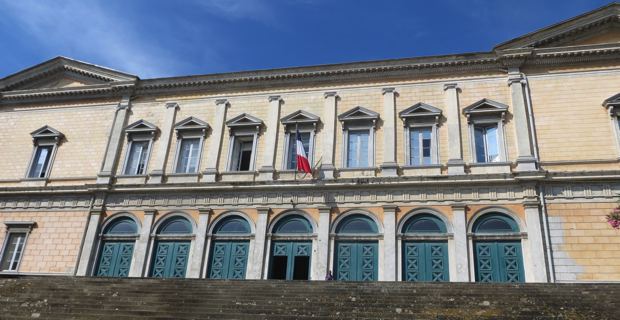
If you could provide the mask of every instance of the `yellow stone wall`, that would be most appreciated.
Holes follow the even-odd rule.
[[[4,244],[6,233],[5,222],[22,221],[32,221],[37,223],[32,230],[27,239],[20,266],[18,271],[29,273],[61,273],[72,274],[75,268],[88,214],[87,212],[70,211],[60,212],[45,211],[39,212],[25,212],[5,211],[0,213],[0,243]]]

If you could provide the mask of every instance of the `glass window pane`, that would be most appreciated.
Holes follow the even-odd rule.
[[[126,217],[122,218],[119,218],[109,224],[104,233],[105,234],[137,234],[137,227],[135,222],[133,219]]]
[[[29,173],[29,177],[34,178],[42,178],[46,176],[47,170],[49,163],[53,146],[38,146],[36,150],[32,165]]]
[[[446,227],[442,220],[435,216],[428,214],[421,214],[413,217],[408,221],[404,228],[404,233],[442,233],[446,232]]]
[[[200,138],[193,138],[191,139],[182,139],[181,144],[179,156],[177,163],[176,173],[192,173],[197,172],[198,163],[199,155],[199,148]]]
[[[410,129],[410,165],[422,165],[431,164],[431,154],[432,142],[431,138],[432,134],[432,127],[417,127]]]
[[[147,156],[149,141],[133,141],[131,144],[131,148],[128,159],[125,174],[130,175],[140,175],[145,174],[145,170],[147,161]]]
[[[250,227],[247,221],[243,218],[235,216],[236,217],[229,217],[220,222],[218,226],[214,229],[216,234],[247,234],[251,233]]]
[[[420,163],[420,129],[418,128],[411,128],[410,135],[410,165],[419,165]]]
[[[287,169],[293,170],[297,167],[296,154],[297,156],[296,149],[296,134],[293,132],[291,132],[289,138],[288,154],[287,165]],[[299,136],[300,135],[304,149],[309,160],[310,160],[310,153],[309,155],[310,149],[309,150],[310,142],[310,132],[300,132]]]
[[[337,229],[337,233],[361,234],[362,233],[377,233],[377,227],[374,221],[370,218],[364,215],[353,215],[344,219],[339,225]]]
[[[511,218],[507,216],[500,214],[490,214],[477,221],[474,228],[475,232],[490,233],[516,232],[520,230],[519,229],[515,221]]]
[[[192,228],[190,223],[187,219],[179,217],[175,217],[170,219],[164,223],[160,229],[159,234],[183,234],[192,233]]]
[[[423,164],[427,165],[432,163],[431,162],[431,128],[423,128],[422,131],[422,152]]]
[[[10,233],[9,237],[8,237],[5,249],[2,257],[1,270],[6,271],[16,271],[23,252],[26,233]]]
[[[486,128],[486,144],[488,156],[488,162],[495,162],[499,161],[499,150],[498,141],[497,126],[491,126]]]
[[[369,130],[348,130],[348,139],[347,162],[347,167],[353,168],[358,167],[369,167]]]
[[[312,233],[312,229],[309,222],[304,218],[300,216],[294,215],[296,216],[292,216],[286,217],[279,221],[277,225],[274,228],[274,233]]]
[[[485,138],[485,128],[476,126],[475,128],[474,126],[475,141],[476,161],[480,163],[482,163],[486,162]]]

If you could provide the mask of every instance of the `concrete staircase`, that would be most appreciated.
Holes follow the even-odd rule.
[[[377,282],[371,283],[309,281],[229,281],[186,279],[134,279],[25,276],[0,278],[0,319],[178,319],[444,319],[620,319],[620,284],[522,284],[518,285],[494,284]]]

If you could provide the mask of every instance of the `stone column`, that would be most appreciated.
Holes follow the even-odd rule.
[[[129,273],[129,277],[140,277],[144,275],[145,263],[147,258],[150,240],[150,236],[155,214],[157,211],[153,209],[149,209],[144,211],[144,217],[140,231],[139,237],[136,241],[130,269]]]
[[[511,68],[509,71],[508,84],[510,88],[512,101],[513,125],[515,129],[515,135],[517,142],[517,171],[536,171],[536,160],[533,154],[530,132],[530,124],[529,123],[523,86],[524,80],[518,68]]]
[[[529,245],[529,266],[526,266],[525,271],[526,279],[530,282],[548,282],[547,272],[547,268],[545,260],[545,251],[541,223],[541,217],[538,202],[536,201],[528,201],[523,204],[525,211],[528,237],[526,238]]]
[[[92,265],[95,254],[93,254],[95,249],[98,237],[100,222],[102,217],[103,211],[100,209],[94,209],[90,211],[89,216],[88,222],[83,241],[82,247],[76,272],[76,276],[88,276]]]
[[[329,249],[330,217],[331,211],[331,207],[319,207],[319,220],[317,234],[318,241],[317,242],[317,252],[313,259],[314,269],[313,267],[314,272],[311,279],[318,280],[323,280],[328,270],[328,263],[330,254]]]
[[[158,143],[158,151],[156,155],[155,162],[148,181],[149,184],[153,184],[162,183],[167,161],[171,139],[174,127],[176,113],[179,107],[176,102],[166,103],[166,111],[160,137]]]
[[[258,214],[258,218],[256,224],[256,231],[254,241],[254,251],[251,257],[251,261],[248,261],[251,267],[250,271],[246,279],[261,279],[263,272],[263,266],[265,259],[266,236],[268,219],[268,215],[270,208],[264,207],[257,208]]]
[[[395,100],[397,92],[392,88],[383,88],[384,106],[382,118],[383,120],[383,125],[382,125],[384,141],[383,149],[383,153],[382,176],[387,176],[394,177],[398,175],[398,166],[396,158],[396,128],[395,124],[396,114],[396,109]]]
[[[215,119],[212,128],[211,136],[209,139],[209,145],[207,151],[206,164],[206,168],[203,174],[203,180],[206,182],[216,182],[219,164],[219,160],[221,155],[221,148],[222,144],[226,118],[226,114],[229,104],[228,100],[224,99],[219,99],[215,101],[216,106],[215,115]]]
[[[108,143],[106,149],[102,166],[101,171],[98,173],[96,183],[101,184],[109,184],[113,175],[117,165],[123,139],[124,128],[127,122],[128,115],[128,111],[130,107],[130,96],[124,96],[117,107],[112,126],[108,139]]]
[[[449,255],[454,258],[454,276],[451,274],[450,280],[457,282],[470,282],[469,261],[467,229],[467,222],[465,210],[466,209],[466,205],[462,203],[456,203],[452,205],[452,213],[453,215],[452,220],[454,236],[454,241],[453,252]]]
[[[448,174],[455,175],[465,174],[464,167],[464,163],[462,153],[462,143],[460,125],[460,112],[458,96],[458,91],[459,89],[456,83],[449,83],[444,85],[445,97],[445,104],[447,121],[449,157],[447,165],[448,167]]]
[[[273,180],[274,176],[275,156],[277,145],[278,134],[280,115],[281,100],[280,96],[269,96],[269,111],[266,125],[264,157],[263,159],[262,166],[258,169],[259,173],[258,180],[264,181]]]
[[[384,251],[385,249],[384,258],[384,281],[396,281],[397,266],[396,253],[396,214],[397,206],[391,205],[383,205],[384,222],[383,220],[384,228]]]
[[[195,234],[194,244],[192,249],[191,260],[187,276],[189,278],[199,278],[201,273],[203,263],[205,256],[204,257],[205,251],[206,236],[210,215],[211,209],[205,208],[199,210],[199,219],[197,227]]]
[[[337,102],[338,96],[336,92],[327,92],[323,95],[325,96],[323,117],[324,125],[322,132],[323,138],[322,145],[323,143],[323,149],[321,169],[321,175],[323,179],[329,180],[334,179],[334,170],[335,156],[334,152],[336,135],[336,124]]]

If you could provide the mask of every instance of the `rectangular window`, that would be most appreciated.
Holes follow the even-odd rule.
[[[24,247],[25,244],[26,234],[25,232],[11,232],[8,237],[5,246],[0,267],[1,271],[17,271]]]
[[[369,167],[369,130],[348,130],[347,165],[348,168],[352,168]]]
[[[50,146],[37,146],[35,153],[31,166],[28,177],[31,178],[42,178],[46,177],[48,168],[53,150],[53,146],[49,145]]]
[[[234,144],[232,156],[231,160],[232,162],[230,167],[231,171],[249,171],[252,167],[252,153],[254,141],[253,140],[253,136],[236,136],[234,140]]]
[[[288,155],[287,164],[286,168],[293,170],[297,167],[296,155],[297,157],[296,140],[297,138],[295,133],[291,132],[289,135]],[[299,134],[307,156],[310,161],[310,132],[300,132]]]
[[[500,161],[499,151],[498,130],[497,125],[488,125],[482,126],[476,125],[475,127],[474,125],[476,160],[479,163],[497,162]]]
[[[201,139],[199,138],[190,138],[186,139],[183,139],[182,138],[177,162],[176,173],[195,173],[198,169],[198,165],[200,154],[199,155],[200,150],[199,146]]]
[[[410,134],[410,154],[409,165],[428,165],[432,163],[431,151],[432,149],[432,127],[418,127],[414,128],[410,128],[409,132]]]
[[[150,141],[132,141],[131,144],[124,174],[127,175],[141,175],[145,174],[146,167],[148,160],[148,152]]]

